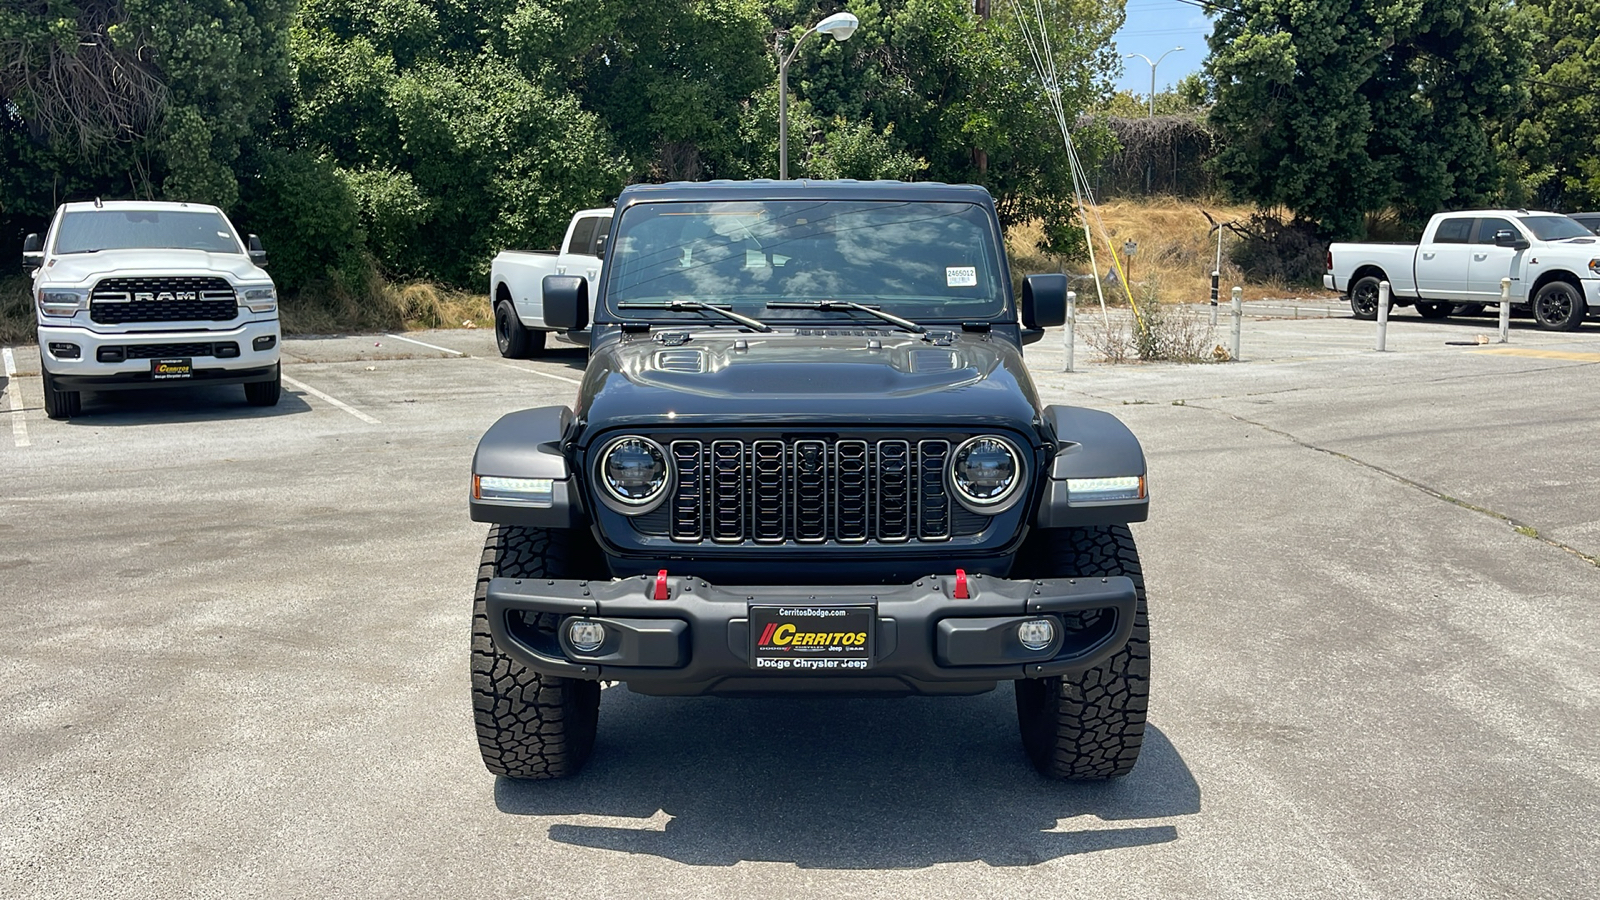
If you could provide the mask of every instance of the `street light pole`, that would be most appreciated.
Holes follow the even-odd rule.
[[[1151,87],[1149,96],[1148,117],[1153,119],[1154,113],[1154,99],[1156,91],[1156,69],[1160,62],[1164,60],[1167,55],[1185,50],[1180,46],[1168,51],[1153,61],[1149,57],[1139,53],[1125,54],[1124,59],[1135,57],[1143,59],[1150,65],[1151,75]],[[1146,193],[1149,194],[1151,190],[1153,177],[1153,159],[1147,165],[1147,182]]]
[[[813,31],[831,35],[837,42],[849,39],[860,25],[857,17],[849,13],[835,13],[803,32],[786,55],[782,50],[781,32],[777,49],[779,61],[779,180],[788,180],[788,106],[787,73],[803,42]]]

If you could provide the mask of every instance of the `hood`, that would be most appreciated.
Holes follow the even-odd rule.
[[[213,253],[195,250],[153,249],[123,249],[53,257],[41,274],[42,282],[54,285],[85,285],[109,277],[169,276],[180,275],[214,275],[226,277],[235,284],[267,282],[271,277],[242,254]]]
[[[829,423],[931,425],[950,423],[1030,430],[1037,419],[1037,395],[1017,346],[987,334],[954,333],[947,343],[893,330],[782,327],[769,334],[740,333],[730,329],[691,331],[686,342],[669,346],[647,335],[627,335],[596,350],[582,386],[578,413],[589,428],[666,424],[825,424]]]

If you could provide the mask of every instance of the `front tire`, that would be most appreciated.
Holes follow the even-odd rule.
[[[1539,328],[1551,331],[1575,331],[1581,326],[1586,313],[1584,299],[1577,289],[1565,282],[1558,281],[1547,284],[1538,291],[1532,304],[1534,317]]]
[[[1370,321],[1377,319],[1381,280],[1375,276],[1367,276],[1360,279],[1349,289],[1349,301],[1354,319]]]
[[[1019,727],[1025,752],[1039,773],[1056,779],[1101,780],[1126,776],[1136,764],[1144,736],[1149,693],[1150,655],[1145,589],[1137,548],[1127,525],[1046,530],[1035,535],[1026,548],[1034,577],[1128,576],[1138,592],[1134,626],[1128,643],[1108,660],[1076,676],[1016,680],[1014,684]]]
[[[490,578],[570,577],[574,574],[572,533],[561,530],[499,525],[491,527],[481,561],[474,598],[471,667],[473,710],[482,760],[491,773],[517,779],[546,780],[571,776],[580,771],[593,750],[597,728],[600,684],[596,681],[542,675],[514,660],[497,646],[489,627],[485,601]],[[558,615],[540,615],[532,627],[551,632],[560,624]]]
[[[56,389],[54,377],[44,365],[43,357],[41,353],[41,374],[43,386],[43,404],[47,417],[54,420],[66,420],[81,414],[81,392]]]
[[[273,379],[269,381],[245,383],[243,387],[246,400],[249,405],[259,407],[272,407],[278,404],[281,394],[281,362],[275,369]]]

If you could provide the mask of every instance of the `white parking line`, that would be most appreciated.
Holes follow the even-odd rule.
[[[380,424],[378,419],[318,390],[287,376],[281,376],[283,382],[291,387],[320,399],[327,403],[344,411],[361,420],[370,424]]]
[[[13,434],[15,446],[19,448],[28,447],[31,443],[27,432],[23,401],[20,394],[20,387],[17,380],[14,355],[12,349],[7,347],[0,354],[3,358],[4,372],[7,379],[7,391],[10,407],[13,414],[12,421]]]
[[[515,370],[569,383],[575,385],[582,385],[581,380],[553,374],[539,370],[528,368],[497,360],[486,360]]]
[[[443,352],[455,354],[461,356],[468,356],[464,352],[445,347],[435,345],[399,335],[395,334],[385,334],[385,336],[396,340],[403,341]]]

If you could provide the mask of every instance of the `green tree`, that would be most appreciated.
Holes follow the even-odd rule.
[[[1534,38],[1534,61],[1527,86],[1532,99],[1511,130],[1510,140],[1522,165],[1522,183],[1533,204],[1572,212],[1600,208],[1600,145],[1595,136],[1595,123],[1600,120],[1600,0],[1521,0]]]
[[[1490,202],[1505,182],[1504,160],[1494,134],[1523,104],[1530,51],[1524,19],[1508,0],[1239,0],[1218,14],[1205,67],[1217,99],[1210,116],[1222,145],[1214,166],[1221,180],[1238,196],[1267,206],[1284,206],[1336,236],[1357,236],[1368,212],[1392,209],[1411,224],[1443,208]]]

